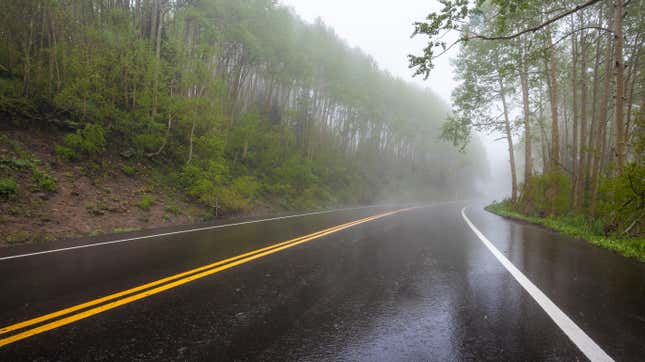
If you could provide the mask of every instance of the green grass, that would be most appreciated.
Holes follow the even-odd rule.
[[[165,206],[164,204],[164,209],[166,212],[171,214],[175,216],[182,214],[182,212],[180,208],[176,205],[172,204],[166,204]]]
[[[524,215],[512,209],[508,202],[503,202],[499,203],[494,203],[486,207],[486,210],[504,217],[526,221],[544,226],[567,235],[577,238],[585,240],[592,244],[612,250],[616,251],[625,256],[635,258],[645,263],[645,238],[639,237],[635,238],[612,235],[605,235],[602,231],[602,226],[597,223],[589,222],[582,216],[578,215],[574,216],[552,217],[542,218]]]
[[[140,230],[140,228],[126,227],[124,228],[116,228],[112,229],[112,232],[117,233],[122,233],[136,231]]]
[[[145,211],[149,211],[152,205],[155,201],[155,197],[151,195],[144,195],[141,199],[141,200],[136,203],[136,206]]]
[[[43,171],[39,169],[34,167],[32,173],[32,177],[35,183],[39,189],[50,192],[55,192],[57,188],[57,181],[54,177]]]
[[[9,177],[5,177],[7,178],[0,178],[0,196],[8,198],[8,197],[16,196],[18,187],[16,182],[13,178]]]
[[[137,170],[133,167],[129,165],[122,165],[121,167],[121,171],[127,176],[131,176],[135,175],[136,171]]]

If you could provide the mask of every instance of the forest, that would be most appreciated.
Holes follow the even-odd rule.
[[[272,0],[29,0],[0,2],[0,111],[6,128],[63,130],[68,134],[54,146],[58,160],[87,165],[98,175],[107,168],[106,157],[118,157],[154,168],[155,181],[181,191],[190,200],[212,209],[214,216],[242,212],[259,202],[281,209],[303,209],[397,201],[433,200],[474,195],[470,179],[487,171],[481,144],[477,142],[466,152],[459,152],[446,142],[440,142],[441,126],[451,108],[431,92],[395,77],[380,68],[372,58],[357,48],[350,47],[320,20],[310,24],[300,19],[292,10]],[[19,194],[20,188],[12,178],[10,166],[2,169],[2,195]]]
[[[574,4],[568,1],[535,1],[496,0],[474,2],[462,1],[444,2],[444,9],[415,24],[415,34],[428,37],[429,43],[423,54],[410,56],[410,64],[420,76],[432,71],[434,59],[453,46],[460,46],[455,65],[460,84],[453,94],[453,114],[443,126],[443,137],[461,148],[467,145],[474,131],[497,132],[507,145],[512,188],[510,199],[497,208],[530,217],[569,219],[599,235],[640,236],[645,230],[645,119],[642,112],[644,101],[643,47],[645,28],[643,1],[595,0]],[[453,44],[442,39],[445,32],[456,32],[460,35]]]

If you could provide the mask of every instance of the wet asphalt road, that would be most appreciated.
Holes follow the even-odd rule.
[[[452,203],[411,210],[361,224],[232,268],[155,295],[0,348],[0,361],[45,360],[363,360],[371,361],[552,360],[574,361],[586,358],[473,233],[459,213],[466,203]],[[381,208],[367,208],[255,223],[0,261],[0,327],[6,326],[255,249],[385,211]],[[481,204],[471,203],[466,212],[469,218],[504,255],[616,361],[642,361],[645,355],[645,264],[532,225],[505,220],[482,210]],[[1,248],[0,257],[46,247]]]

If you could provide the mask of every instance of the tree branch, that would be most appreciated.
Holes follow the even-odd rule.
[[[447,47],[440,53],[432,57],[432,59],[435,59],[446,53],[455,45],[463,41],[463,39],[459,39],[455,41],[452,44]]]
[[[543,23],[538,25],[521,31],[510,35],[500,36],[487,36],[475,33],[472,33],[475,35],[471,37],[466,36],[465,40],[472,39],[495,40],[509,40],[520,36],[524,34],[529,33],[535,32],[565,17],[578,11],[588,7],[602,0],[588,0],[588,1],[558,15],[554,17],[549,19]]]

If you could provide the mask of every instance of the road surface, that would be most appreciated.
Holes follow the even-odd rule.
[[[482,204],[456,202],[416,208],[378,207],[352,209],[216,227],[203,226],[194,231],[174,229],[120,236],[0,249],[0,360],[288,360],[447,361],[478,360],[593,360],[642,361],[645,354],[645,264],[532,225],[510,221],[483,211]]]

